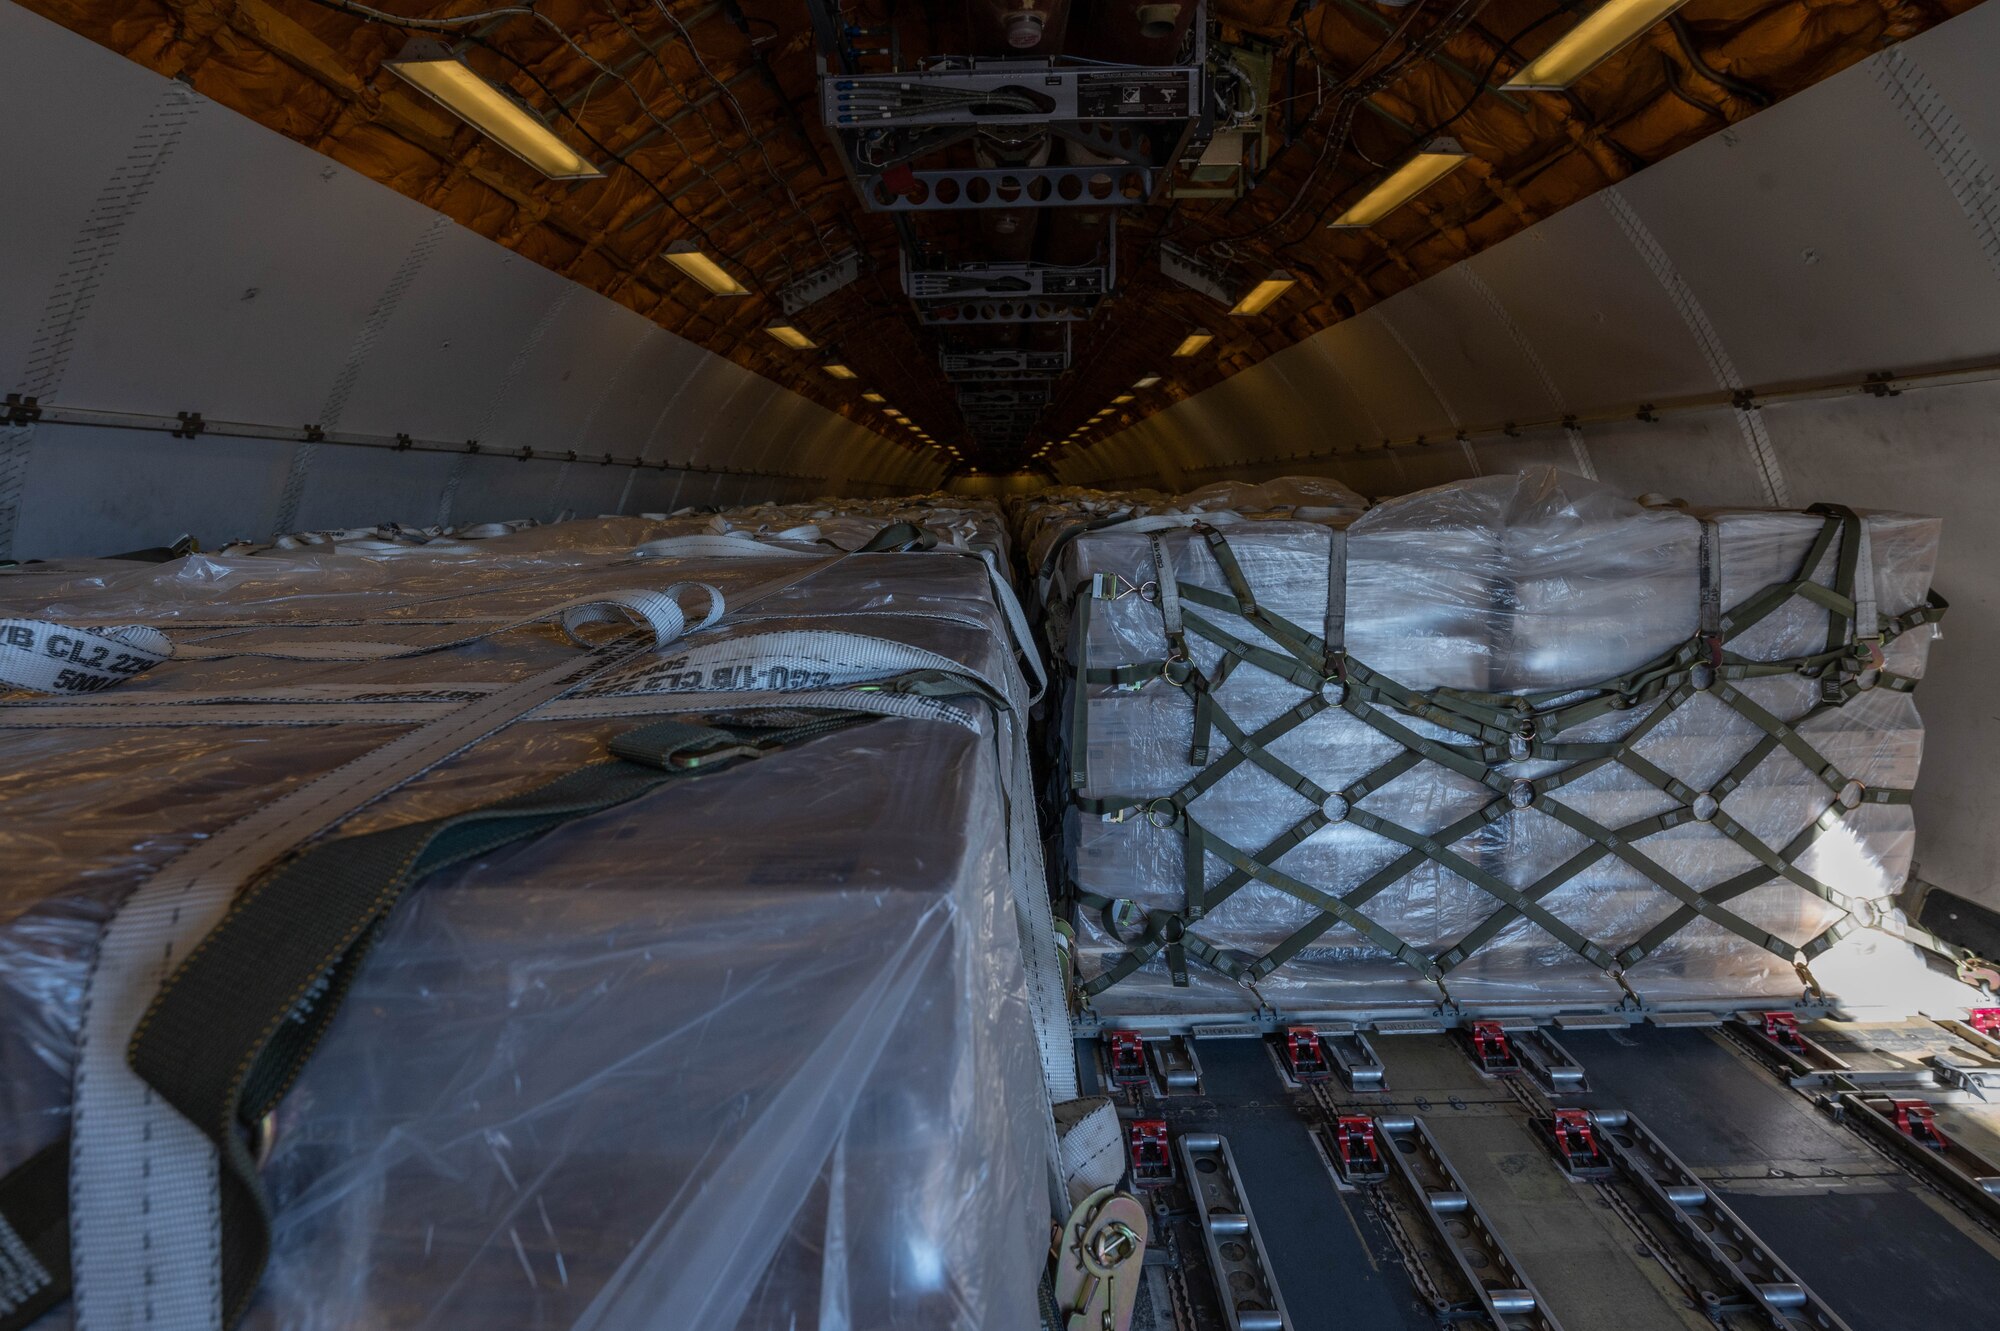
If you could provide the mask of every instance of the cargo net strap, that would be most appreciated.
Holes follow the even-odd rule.
[[[1708,920],[1794,965],[1814,989],[1805,964],[1857,927],[1849,898],[1797,866],[1814,841],[1863,804],[1907,804],[1910,790],[1866,787],[1814,749],[1799,728],[1871,687],[1911,693],[1917,680],[1883,670],[1882,644],[1943,617],[1941,597],[1891,619],[1878,619],[1866,558],[1866,528],[1853,511],[1818,505],[1824,524],[1794,579],[1768,587],[1725,613],[1718,606],[1712,556],[1704,559],[1702,629],[1684,645],[1624,675],[1592,686],[1518,695],[1406,687],[1259,605],[1231,548],[1214,527],[1197,526],[1231,593],[1176,582],[1163,549],[1154,550],[1160,583],[1144,589],[1102,573],[1076,595],[1073,643],[1083,658],[1091,603],[1137,592],[1161,605],[1169,652],[1163,659],[1077,671],[1069,747],[1071,799],[1081,811],[1118,818],[1139,816],[1185,837],[1184,905],[1164,911],[1071,888],[1074,903],[1096,911],[1110,936],[1128,949],[1109,968],[1080,985],[1084,996],[1099,994],[1162,954],[1174,985],[1185,987],[1190,957],[1235,980],[1256,981],[1280,967],[1337,924],[1344,925],[1442,988],[1444,978],[1515,921],[1526,918],[1631,992],[1623,973],[1697,919]],[[1086,798],[1087,688],[1092,685],[1139,687],[1157,679],[1185,692],[1193,705],[1192,778],[1167,797]],[[1624,862],[1680,905],[1637,940],[1617,951],[1587,937],[1540,904],[1552,893],[1608,856]],[[1495,898],[1499,909],[1434,956],[1412,945],[1365,913],[1368,902],[1429,860]],[[1763,735],[1709,790],[1697,791],[1636,752],[1637,745],[1701,691],[1751,723]],[[1239,848],[1202,824],[1191,808],[1200,796],[1247,762],[1309,800],[1313,810],[1261,848]],[[1270,752],[1277,740],[1329,708],[1338,708],[1398,743],[1402,752],[1337,790],[1328,790]],[[1539,880],[1517,888],[1450,848],[1462,838],[1531,806],[1581,834],[1590,843]],[[1783,847],[1770,847],[1723,811],[1720,803],[1781,748],[1826,787],[1826,807]],[[1195,931],[1196,922],[1255,880],[1317,908],[1318,914],[1260,957],[1217,947]],[[1438,831],[1421,832],[1359,807],[1362,800],[1427,761],[1489,788],[1486,804]],[[1408,849],[1351,889],[1337,896],[1278,868],[1275,862],[1322,828],[1343,820]],[[1702,891],[1682,881],[1637,848],[1644,838],[1693,821],[1705,822],[1756,860],[1757,866]],[[1545,796],[1610,764],[1620,764],[1677,802],[1665,812],[1610,828]],[[1851,913],[1797,946],[1729,910],[1727,903],[1759,886],[1785,880]],[[1763,662],[1732,653],[1729,644],[1796,597],[1826,609],[1830,623],[1823,651]],[[1241,729],[1217,701],[1216,692],[1232,673],[1249,666],[1293,682],[1308,696],[1252,733]],[[1806,715],[1787,723],[1735,687],[1735,682],[1792,673],[1818,679],[1818,695]],[[1653,710],[1616,742],[1563,742],[1558,735],[1605,715],[1649,707]],[[1237,615],[1277,645],[1275,650],[1243,641],[1200,612]],[[1204,676],[1185,647],[1189,633],[1221,648],[1219,663]],[[1502,775],[1501,766],[1530,760],[1562,762],[1563,769],[1530,779]],[[1832,587],[1811,580],[1838,547]],[[1445,740],[1418,733],[1406,720],[1425,722],[1458,738]],[[1219,882],[1205,882],[1209,855],[1229,868]],[[1229,748],[1211,764],[1208,750],[1218,733]]]

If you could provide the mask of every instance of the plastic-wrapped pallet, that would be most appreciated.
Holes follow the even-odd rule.
[[[1328,477],[1281,477],[1264,483],[1221,482],[1173,497],[1149,491],[1105,492],[1071,488],[1048,492],[1021,502],[1014,512],[1020,540],[1033,576],[1037,605],[1050,619],[1049,634],[1059,641],[1065,632],[1067,601],[1051,594],[1050,583],[1066,545],[1088,531],[1141,518],[1169,518],[1199,514],[1217,515],[1215,521],[1259,520],[1266,521],[1299,520],[1345,526],[1367,509],[1367,499]]]
[[[1067,711],[1066,870],[1077,907],[1079,986],[1100,1015],[1240,1013],[1264,1003],[1290,1013],[1392,1011],[1452,1000],[1473,1011],[1592,1009],[1630,1001],[1690,1006],[1802,992],[1804,963],[1843,933],[1849,905],[1893,893],[1908,873],[1921,730],[1912,695],[1941,605],[1928,599],[1940,524],[1908,515],[1649,510],[1575,477],[1547,471],[1458,483],[1383,503],[1348,525],[1154,518],[1081,534],[1061,554],[1052,594],[1087,626],[1057,646],[1085,701]]]
[[[1075,1093],[1021,734],[1028,699],[986,561],[950,553],[859,553],[613,519],[539,527],[382,555],[311,549],[0,575],[0,673],[73,696],[0,694],[0,1197],[13,1304],[60,1295],[63,1234],[73,1235],[84,1320],[126,1321],[124,1300],[187,1300],[234,1317],[242,1235],[233,1163],[251,1159],[270,1205],[269,1259],[244,1326],[640,1327],[1016,1327],[1032,1325],[1054,1186],[1049,1102]],[[418,875],[377,899],[263,1033],[246,1085],[188,1088],[177,1081],[225,1053],[238,1010],[325,922],[282,927],[246,951],[260,908],[344,901],[348,877]],[[317,1025],[346,997],[283,1101],[289,1031]],[[174,1112],[212,1095],[234,1106],[208,1136]],[[420,856],[377,860],[354,848],[401,836],[434,837]],[[249,968],[236,992],[214,982],[224,956]],[[27,1192],[73,1216],[25,1215]],[[192,874],[168,919],[158,896]],[[23,679],[46,660],[71,674]]]

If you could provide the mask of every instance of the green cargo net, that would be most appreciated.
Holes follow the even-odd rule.
[[[1939,596],[1894,618],[1876,617],[1871,589],[1855,590],[1865,536],[1860,518],[1846,508],[1816,506],[1825,522],[1796,574],[1724,612],[1705,556],[1701,629],[1683,645],[1619,677],[1591,685],[1520,694],[1405,687],[1342,650],[1339,612],[1329,617],[1328,641],[1260,607],[1229,544],[1216,528],[1195,524],[1230,591],[1177,583],[1159,536],[1152,537],[1159,580],[1145,594],[1160,606],[1169,650],[1163,659],[1076,670],[1069,717],[1070,796],[1079,811],[1114,818],[1141,817],[1184,838],[1184,903],[1167,911],[1069,886],[1074,905],[1093,910],[1124,954],[1080,987],[1086,997],[1099,994],[1162,955],[1174,985],[1187,986],[1189,957],[1235,980],[1254,983],[1341,924],[1436,985],[1519,919],[1532,922],[1627,990],[1624,971],[1703,918],[1793,965],[1815,991],[1807,963],[1858,926],[1850,898],[1798,867],[1801,855],[1856,808],[1909,803],[1910,790],[1868,786],[1816,751],[1800,728],[1870,688],[1912,693],[1917,680],[1883,669],[1883,645],[1941,618],[1947,606]],[[1143,687],[1154,680],[1186,693],[1194,712],[1189,762],[1201,769],[1175,792],[1161,797],[1085,797],[1089,686]],[[1586,937],[1543,905],[1548,895],[1609,857],[1623,863],[1679,903],[1666,917],[1622,949]],[[1404,940],[1367,913],[1367,904],[1428,860],[1494,898],[1496,910],[1434,955]],[[1762,736],[1708,790],[1695,790],[1636,751],[1641,742],[1700,692],[1749,722]],[[1339,789],[1328,789],[1271,753],[1273,743],[1329,708],[1338,708],[1397,743],[1397,754]],[[1481,828],[1530,807],[1581,834],[1588,844],[1536,881],[1517,888],[1451,848]],[[1245,763],[1254,765],[1309,801],[1313,809],[1259,848],[1238,847],[1201,822],[1195,801]],[[1798,760],[1825,790],[1825,807],[1782,847],[1769,846],[1720,807],[1779,749]],[[1485,804],[1441,829],[1423,833],[1358,806],[1367,796],[1428,761],[1489,789]],[[1402,855],[1338,895],[1276,867],[1286,853],[1335,822],[1345,822],[1406,848]],[[1198,922],[1254,881],[1314,907],[1314,916],[1259,957],[1219,947],[1199,933]],[[1690,822],[1705,822],[1756,861],[1754,867],[1702,890],[1683,881],[1637,848],[1647,837]],[[1666,811],[1609,827],[1546,795],[1615,763],[1675,801]],[[1786,881],[1844,911],[1835,923],[1798,945],[1728,909],[1745,892]],[[1808,655],[1765,661],[1732,652],[1731,644],[1794,598],[1827,611],[1826,646]],[[1248,733],[1221,706],[1215,693],[1234,671],[1261,669],[1306,691],[1300,703]],[[1785,722],[1735,686],[1741,681],[1795,673],[1818,681],[1816,699],[1802,717]],[[1115,574],[1097,574],[1074,597],[1070,635],[1075,655],[1086,658],[1091,603],[1141,591]],[[1561,735],[1612,713],[1643,712],[1642,719],[1615,741],[1566,742]],[[1247,643],[1200,612],[1235,615],[1275,645]],[[1219,648],[1219,662],[1205,675],[1187,651],[1188,634]],[[1563,765],[1533,779],[1503,774],[1502,767],[1531,760]],[[1831,587],[1813,581],[1814,571],[1837,549]],[[1228,869],[1217,882],[1205,881],[1211,855]],[[1424,722],[1452,738],[1420,734],[1408,721]],[[1341,578],[1343,533],[1336,533],[1335,578]],[[1218,734],[1228,748],[1210,763],[1209,748]],[[1704,556],[1715,531],[1704,524]]]

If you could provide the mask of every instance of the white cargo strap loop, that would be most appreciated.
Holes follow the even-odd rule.
[[[125,1062],[133,1032],[163,981],[217,922],[249,881],[280,856],[593,676],[671,641],[654,634],[686,616],[652,603],[668,594],[648,592],[576,602],[547,613],[576,612],[609,600],[655,631],[619,639],[442,716],[272,801],[187,849],[129,896],[107,924],[86,991],[73,1093],[70,1205],[75,1324],[90,1331],[130,1331],[142,1327],[202,1331],[221,1323],[219,1186],[214,1148],[201,1131],[158,1098]],[[704,626],[721,616],[722,597],[704,584],[684,584],[704,589],[710,599]]]
[[[0,618],[0,688],[50,694],[83,694],[109,688],[168,659],[174,650],[168,638],[156,629],[139,625],[87,628],[40,620]]]
[[[721,618],[725,601],[720,589],[703,582],[674,583],[662,591],[625,591],[573,601],[555,612],[566,636],[577,646],[587,648],[594,646],[577,632],[585,625],[621,621],[650,630],[656,645],[666,645],[688,632],[708,628]],[[688,590],[701,590],[708,597],[708,608],[702,620],[690,628],[677,597]]]

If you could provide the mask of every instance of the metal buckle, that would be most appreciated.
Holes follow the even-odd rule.
[[[764,750],[761,746],[739,742],[731,742],[706,749],[691,751],[679,751],[667,756],[667,765],[678,770],[693,770],[726,758],[759,756]]]
[[[255,1169],[261,1173],[273,1155],[277,1138],[276,1110],[264,1114],[251,1128],[249,1146]]]

